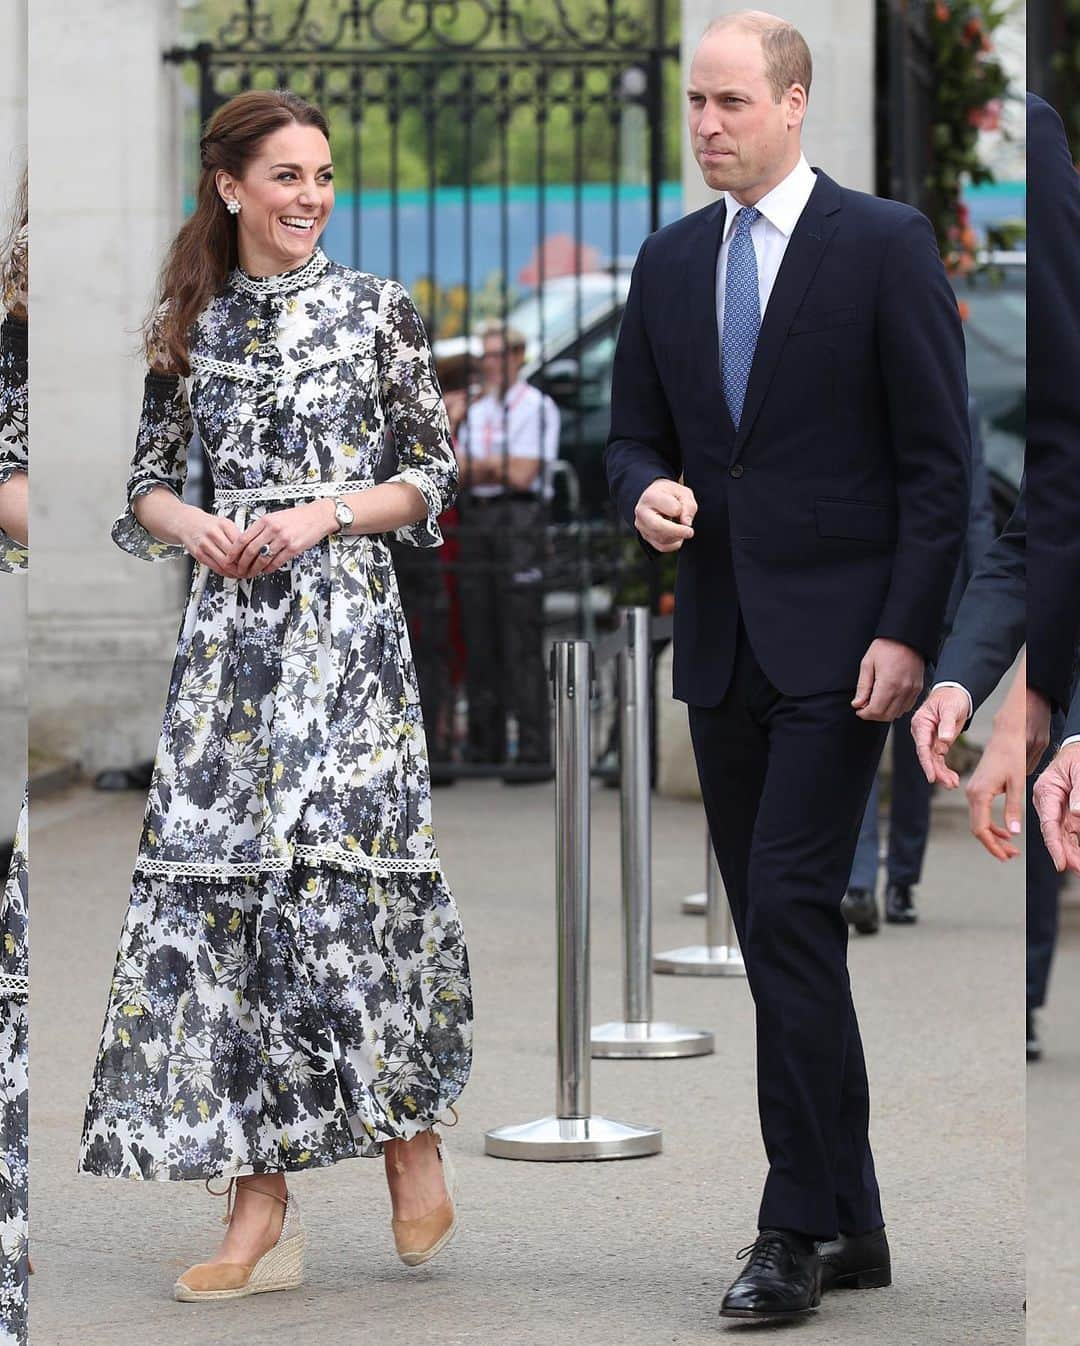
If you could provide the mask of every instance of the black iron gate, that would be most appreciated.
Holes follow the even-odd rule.
[[[165,53],[167,61],[195,64],[201,123],[226,99],[245,89],[286,87],[320,105],[329,117],[339,202],[321,242],[335,260],[399,280],[410,290],[428,325],[445,391],[477,389],[480,319],[501,318],[527,337],[524,377],[552,397],[559,414],[558,464],[546,489],[543,557],[543,636],[594,635],[615,602],[641,583],[641,554],[616,533],[600,464],[608,419],[611,359],[632,260],[644,236],[681,212],[680,185],[664,181],[681,118],[673,97],[678,77],[678,9],[668,0],[251,0],[203,0],[206,40]],[[514,723],[532,712],[516,705],[513,659],[502,671],[510,737],[500,761],[476,761],[459,707],[468,662],[461,638],[462,579],[451,519],[442,556],[401,548],[395,558],[410,620],[432,759],[460,769],[514,771]]]

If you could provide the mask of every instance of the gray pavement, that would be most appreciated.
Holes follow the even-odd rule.
[[[1051,979],[1048,1005],[1041,1017],[1044,1059],[1028,1068],[1027,1111],[1029,1229],[1028,1234],[1028,1346],[1075,1346],[1080,1340],[1080,1215],[1078,1211],[1078,1119],[1080,1115],[1080,916],[1074,887],[1064,908],[1060,940]]]
[[[352,1161],[296,1180],[310,1229],[308,1280],[301,1291],[208,1306],[174,1304],[168,1295],[173,1277],[216,1244],[220,1206],[199,1185],[121,1183],[74,1174],[79,1129],[140,827],[141,795],[109,796],[79,786],[35,803],[33,823],[32,1216],[34,1346],[177,1346],[199,1340],[223,1344],[408,1341],[409,1346],[652,1346],[703,1343],[762,1328],[721,1325],[718,1299],[736,1270],[735,1251],[752,1238],[764,1164],[755,1111],[752,1009],[745,981],[656,978],[656,1016],[717,1030],[717,1054],[686,1061],[593,1063],[593,1110],[615,1118],[662,1125],[665,1151],[655,1158],[593,1164],[521,1164],[484,1157],[484,1129],[549,1114],[554,1104],[553,788],[462,782],[435,795],[436,833],[470,938],[477,1011],[476,1058],[459,1129],[448,1133],[460,1170],[462,1229],[453,1246],[428,1268],[410,1272],[394,1258],[381,1164]],[[840,1346],[1008,1346],[1023,1340],[1024,1076],[1019,1029],[1023,1006],[1022,872],[997,865],[974,846],[956,799],[940,809],[921,895],[922,924],[853,941],[851,965],[875,1096],[873,1135],[894,1253],[895,1285],[886,1291],[832,1295],[819,1313],[790,1329],[800,1340]],[[699,940],[704,923],[678,913],[681,896],[702,887],[703,821],[695,804],[655,801],[655,943],[657,950]],[[620,1014],[617,793],[597,787],[594,811],[593,1018],[598,1022]]]

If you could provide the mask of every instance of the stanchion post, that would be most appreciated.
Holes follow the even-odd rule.
[[[661,1150],[662,1138],[660,1129],[623,1124],[591,1113],[589,1034],[590,766],[591,724],[591,646],[585,641],[558,641],[551,656],[555,691],[557,950],[557,1114],[536,1121],[490,1130],[485,1137],[485,1152],[497,1158],[542,1161],[591,1160],[644,1156]]]
[[[660,974],[675,974],[709,976],[745,976],[745,965],[735,937],[728,903],[724,894],[721,876],[710,837],[706,830],[706,890],[705,894],[706,944],[678,948],[659,954],[654,960],[654,971]],[[684,910],[692,899],[684,900]]]
[[[709,1054],[716,1048],[711,1032],[653,1020],[652,983],[652,887],[650,754],[651,648],[651,615],[646,607],[633,607],[620,610],[624,640],[619,655],[620,723],[620,813],[623,926],[624,1020],[607,1023],[592,1029],[592,1055],[601,1058],[671,1058]]]

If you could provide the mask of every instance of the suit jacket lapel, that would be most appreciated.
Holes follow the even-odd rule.
[[[764,314],[750,372],[742,416],[736,438],[733,461],[738,458],[762,405],[791,324],[838,223],[840,196],[835,184],[823,174],[818,173],[818,181],[791,235]]]

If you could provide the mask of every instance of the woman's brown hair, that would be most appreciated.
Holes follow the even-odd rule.
[[[195,210],[178,231],[162,267],[155,306],[144,328],[147,356],[154,367],[187,376],[190,371],[188,345],[190,329],[203,308],[220,289],[238,261],[236,219],[228,213],[214,181],[219,170],[241,179],[266,136],[292,123],[316,127],[329,139],[328,120],[319,108],[287,90],[245,92],[230,99],[213,114],[200,141],[201,170],[196,190]]]
[[[16,303],[12,310],[18,317],[25,317],[21,296],[25,294],[27,286],[28,249],[19,237],[28,222],[28,171],[24,168],[15,196],[8,229],[0,247],[0,296],[8,306],[14,299]]]

